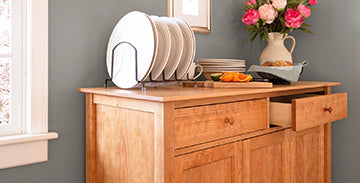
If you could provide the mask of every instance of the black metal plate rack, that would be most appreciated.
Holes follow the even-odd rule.
[[[145,81],[139,80],[138,75],[138,51],[136,47],[132,44],[128,42],[123,41],[114,46],[113,50],[112,48],[111,68],[110,78],[105,79],[104,87],[107,88],[108,86],[108,82],[113,80],[113,76],[115,52],[118,47],[123,44],[126,44],[130,46],[134,49],[135,55],[135,76],[136,80],[142,87],[142,91],[144,92],[146,91],[146,87],[145,84],[148,83],[168,82],[172,82],[189,81],[194,81],[194,87],[197,88],[197,86],[196,79],[191,79],[189,78],[189,74],[185,75],[188,77],[185,80],[177,77],[177,69],[174,74],[175,78],[176,79],[165,79],[165,73],[164,69],[162,72],[162,76],[161,80],[155,80],[152,78],[152,74],[150,71],[149,76],[149,81]]]

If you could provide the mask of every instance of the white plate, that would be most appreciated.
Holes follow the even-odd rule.
[[[228,59],[198,59],[197,62],[200,63],[220,63],[218,64],[223,63],[234,63],[245,64],[245,60]]]
[[[244,72],[247,70],[244,68],[203,68],[203,72],[216,72],[229,71],[240,72]]]
[[[196,62],[203,65],[221,65],[230,64],[245,65],[245,63],[241,62]]]
[[[157,50],[157,33],[155,29],[155,26],[148,15],[137,11],[133,11],[125,15],[116,25],[112,33],[108,44],[107,53],[107,69],[110,76],[111,76],[111,69],[112,49],[119,43],[125,41],[131,43],[137,48],[138,54],[138,78],[141,82],[148,76],[154,64],[153,60],[156,56]],[[135,57],[135,52],[128,44],[122,44],[115,50],[113,77],[114,84],[121,88],[131,88],[139,84],[136,80]]]
[[[177,77],[180,78],[185,78],[186,75],[189,71],[190,66],[193,61],[195,54],[196,47],[196,43],[194,33],[190,27],[186,22],[179,18],[172,17],[172,18],[180,27],[182,31],[184,40],[183,51],[180,63],[179,64],[176,71],[177,73]]]
[[[151,77],[154,81],[155,80],[160,76],[165,67],[170,55],[171,47],[171,37],[169,29],[166,23],[163,21],[157,16],[150,16],[151,20],[155,23],[157,32],[158,34],[158,51],[157,56],[155,60],[154,66],[151,72]]]
[[[244,65],[223,65],[219,66],[221,65],[215,66],[204,65],[200,64],[203,68],[225,68],[232,67],[230,68],[239,67],[243,67],[243,68],[247,66]]]
[[[204,66],[221,66],[225,65],[225,66],[229,65],[242,66],[246,64],[240,63],[198,63]]]
[[[171,39],[171,52],[167,63],[164,70],[165,75],[165,79],[170,79],[171,77],[175,72],[180,62],[181,57],[183,52],[183,44],[184,44],[182,32],[178,24],[170,18],[166,17],[161,17],[162,20],[167,23],[168,27],[170,31]]]

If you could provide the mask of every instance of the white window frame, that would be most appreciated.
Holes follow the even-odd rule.
[[[24,29],[23,48],[22,55],[24,68],[23,89],[24,93],[22,101],[24,107],[23,110],[23,133],[18,135],[0,136],[0,169],[8,168],[18,166],[47,161],[48,159],[48,140],[58,138],[57,132],[48,132],[48,0],[22,0],[24,4],[23,13],[23,23]]]

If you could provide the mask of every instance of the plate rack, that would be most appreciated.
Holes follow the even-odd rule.
[[[149,76],[149,81],[140,81],[138,77],[138,51],[136,47],[132,44],[128,42],[124,41],[119,43],[112,49],[111,68],[110,78],[105,79],[104,87],[107,88],[108,86],[108,82],[113,80],[114,59],[115,52],[118,47],[123,44],[126,44],[130,46],[134,49],[135,53],[135,77],[138,84],[141,84],[142,90],[142,92],[146,92],[146,88],[145,84],[147,83],[166,82],[173,82],[190,81],[194,81],[194,87],[196,90],[197,86],[196,79],[191,79],[189,78],[189,74],[185,75],[187,76],[187,79],[179,79],[177,75],[177,70],[175,70],[174,76],[175,74],[175,79],[165,79],[165,72],[163,69],[162,74],[162,79],[160,80],[156,80],[152,79],[152,74],[150,71]]]

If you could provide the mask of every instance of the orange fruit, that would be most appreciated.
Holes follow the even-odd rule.
[[[240,80],[238,81],[243,82],[250,82],[252,80],[252,76],[250,75],[245,75],[247,74],[243,75],[240,79],[239,77]]]
[[[235,73],[234,77],[233,82],[238,82],[241,80],[239,79],[243,77],[243,74],[241,73]]]
[[[228,82],[233,81],[234,77],[234,74],[230,73],[224,73],[220,78],[220,80],[224,82]]]

